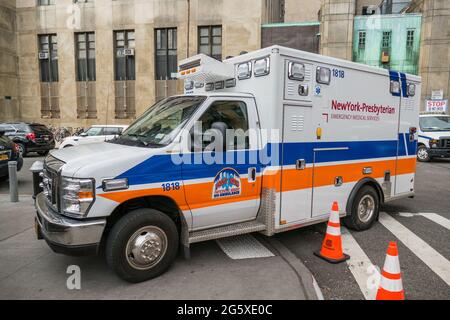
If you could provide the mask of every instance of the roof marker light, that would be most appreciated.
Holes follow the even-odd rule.
[[[221,89],[225,88],[224,87],[224,81],[217,81],[219,82],[215,82],[215,88],[216,90]]]
[[[225,82],[225,87],[228,88],[235,87],[236,85],[236,79],[234,78],[230,79],[227,79]]]
[[[207,83],[205,87],[205,91],[212,91],[214,88],[214,83]]]

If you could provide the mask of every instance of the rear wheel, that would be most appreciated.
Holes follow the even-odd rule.
[[[49,150],[45,150],[47,151],[38,151],[37,153],[42,156],[46,156],[49,152]]]
[[[417,154],[417,160],[421,162],[428,162],[432,159],[431,158],[429,154],[428,150],[425,145],[421,145],[418,147]]]
[[[123,217],[115,224],[107,238],[106,249],[106,257],[108,265],[123,279],[130,282],[141,282],[158,276],[165,272],[173,262],[176,256],[178,248],[178,232],[175,223],[166,215],[159,211],[151,209],[138,209],[130,212]]]
[[[25,157],[27,153],[27,150],[25,145],[21,143],[17,143],[19,150],[20,155],[23,157]]]
[[[354,230],[360,231],[365,230],[370,228],[376,219],[379,213],[380,200],[378,195],[376,191],[373,187],[366,185],[359,190],[355,197],[351,206],[351,212],[344,219],[345,224],[350,228]]]

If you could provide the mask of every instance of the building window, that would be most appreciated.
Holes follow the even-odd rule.
[[[57,44],[57,34],[48,34],[46,35],[38,35],[39,46],[39,50],[40,72],[41,82],[58,82],[58,67]]]
[[[76,59],[76,81],[96,81],[96,71],[95,48],[95,32],[88,32],[86,33],[75,33]]]
[[[165,29],[155,29],[155,41],[156,63],[156,80],[176,79],[171,75],[177,72],[177,28],[167,28]]]
[[[222,60],[222,26],[202,26],[198,28],[198,52],[208,55],[218,60]]]
[[[382,36],[382,49],[390,49],[391,45],[391,38],[392,32],[390,31],[383,31]]]
[[[411,29],[409,29],[408,31],[407,29],[406,45],[407,49],[412,49],[414,44],[414,38],[415,30]]]
[[[125,30],[121,31],[115,31],[114,34],[115,65],[115,81],[126,80],[135,80],[135,58],[134,54],[135,44],[135,34],[134,30]]]
[[[41,6],[53,5],[55,4],[55,0],[38,0],[38,5]]]
[[[365,49],[366,41],[366,32],[364,31],[359,31],[358,44],[358,48],[361,49]]]

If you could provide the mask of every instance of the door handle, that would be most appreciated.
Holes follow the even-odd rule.
[[[305,159],[299,159],[297,160],[296,161],[296,169],[299,170],[304,170],[306,165]]]
[[[248,182],[250,182],[251,183],[256,181],[256,168],[254,167],[250,167],[248,170]]]

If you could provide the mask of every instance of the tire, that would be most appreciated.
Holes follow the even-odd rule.
[[[358,231],[361,231],[369,229],[377,218],[379,214],[380,202],[379,196],[375,189],[371,186],[367,185],[361,188],[357,193],[351,205],[351,210],[350,214],[345,217],[344,220],[345,225],[351,229]],[[365,212],[359,211],[365,207],[367,208]]]
[[[27,153],[27,150],[25,145],[21,143],[17,143],[19,147],[19,153],[23,156],[21,157],[25,157]]]
[[[47,151],[38,151],[37,153],[42,156],[44,156],[48,155],[49,151],[50,150],[45,150]]]
[[[161,212],[153,209],[144,208],[131,211],[120,219],[114,226],[107,237],[105,252],[107,263],[116,273],[119,277],[126,281],[134,283],[141,282],[158,276],[165,272],[171,265],[175,259],[179,244],[178,240],[179,238],[177,228],[173,220]],[[150,261],[147,257],[153,253],[158,254],[157,249],[164,253],[154,257],[154,261]],[[149,250],[148,255],[135,255],[138,252],[145,249]],[[133,248],[132,242],[138,242]],[[156,243],[156,248],[150,247]],[[145,245],[151,246],[146,248]]]
[[[425,145],[421,145],[418,147],[417,154],[417,160],[420,162],[429,162],[431,159],[430,154],[429,156],[428,150]]]

